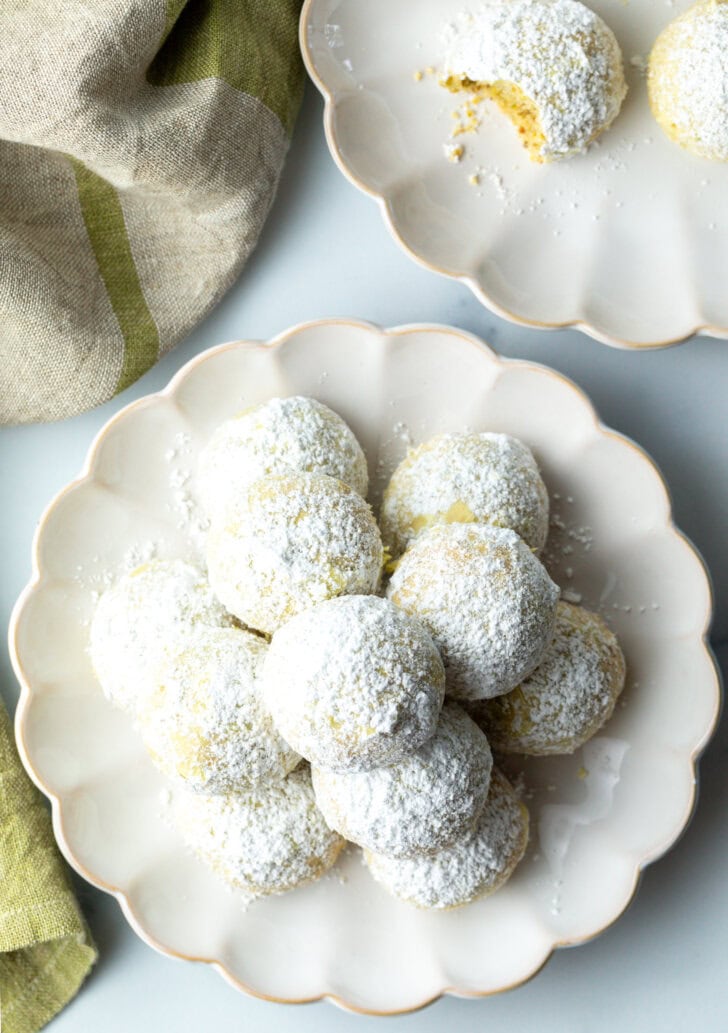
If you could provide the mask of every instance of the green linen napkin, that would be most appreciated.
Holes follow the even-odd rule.
[[[96,952],[67,880],[63,864],[54,841],[49,816],[40,796],[23,769],[15,747],[10,720],[0,701],[0,1027],[4,1033],[34,1033],[53,1017],[76,992],[96,958]]]
[[[128,386],[199,322],[231,286],[255,244],[273,198],[302,93],[303,71],[297,44],[298,0],[1,0],[0,17],[0,423],[60,419],[100,403]]]

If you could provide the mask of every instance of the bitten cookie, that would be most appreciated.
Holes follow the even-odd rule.
[[[582,152],[611,125],[618,114],[626,92],[621,51],[613,32],[595,12],[576,0],[491,0],[473,14],[463,16],[449,27],[443,84],[450,90],[493,100],[513,123],[531,160],[539,163],[557,161]]]

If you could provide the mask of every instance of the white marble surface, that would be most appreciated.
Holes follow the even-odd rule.
[[[384,325],[418,322],[449,323],[477,333],[503,354],[543,362],[570,376],[590,395],[605,422],[633,438],[651,454],[664,473],[673,496],[676,521],[701,550],[711,570],[716,591],[715,644],[724,672],[728,669],[728,436],[726,425],[728,386],[728,343],[703,338],[677,348],[641,354],[613,350],[573,332],[544,333],[510,326],[482,309],[466,289],[415,266],[391,241],[375,205],[344,180],[329,156],[323,138],[320,103],[312,88],[308,94],[278,199],[259,246],[240,281],[210,318],[184,343],[118,399],[90,413],[61,424],[0,430],[1,542],[0,621],[6,625],[13,603],[29,575],[31,537],[44,504],[77,472],[93,435],[114,412],[133,398],[161,388],[188,358],[214,343],[237,338],[267,338],[300,321],[338,315],[365,318]],[[728,846],[728,735],[722,725],[702,760],[700,802],[691,825],[672,852],[648,870],[631,908],[614,926],[590,945],[559,952],[536,978],[518,991],[483,1001],[444,1000],[417,1014],[387,1021],[387,1029],[428,1033],[446,1026],[497,1033],[537,1029],[541,1033],[637,1033],[723,1033],[728,1027],[728,992],[724,976],[728,950],[728,888],[724,873]],[[214,1030],[223,1033],[245,1029],[326,1033],[373,1026],[384,1021],[350,1016],[327,1004],[288,1008],[242,997],[209,969],[160,957],[134,936],[114,900],[76,880],[101,956],[98,967],[77,999],[49,1027],[55,1033],[101,1030],[105,1033]],[[0,655],[0,691],[11,708],[18,694],[5,646]]]

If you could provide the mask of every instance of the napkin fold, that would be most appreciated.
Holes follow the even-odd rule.
[[[201,320],[231,286],[254,247],[276,190],[304,85],[297,33],[300,0],[1,0],[0,17],[0,424],[64,418],[104,401],[131,384]]]
[[[5,1033],[34,1033],[49,1021],[74,995],[95,961],[96,952],[66,876],[65,868],[55,844],[49,816],[41,797],[25,773],[16,750],[10,720],[0,701],[0,1029]]]

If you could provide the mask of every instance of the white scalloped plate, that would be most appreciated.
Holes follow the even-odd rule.
[[[672,524],[667,491],[652,462],[634,444],[602,426],[585,396],[562,376],[534,364],[502,360],[475,338],[443,327],[411,327],[385,332],[367,324],[330,320],[297,327],[271,343],[240,342],[217,347],[188,363],[164,391],[128,405],[99,432],[80,476],[49,505],[35,538],[33,579],[17,604],[9,637],[22,692],[16,729],[24,763],[52,802],[55,833],[69,862],[92,883],[115,894],[140,937],[167,954],[212,962],[233,984],[256,995],[290,1002],[329,997],[348,1008],[383,1014],[414,1009],[444,993],[479,996],[511,987],[534,975],[555,947],[591,938],[622,913],[634,891],[641,868],[670,847],[689,819],[695,795],[695,760],[715,725],[719,695],[717,673],[705,639],[712,603],[708,578],[694,550]],[[373,882],[353,851],[334,872],[313,886],[252,905],[247,911],[183,846],[164,818],[164,778],[154,770],[127,718],[104,701],[85,650],[96,592],[154,546],[157,556],[196,556],[198,542],[190,522],[196,455],[217,423],[248,405],[289,392],[314,395],[347,418],[368,453],[376,501],[386,477],[411,440],[465,427],[511,432],[532,444],[552,493],[555,522],[546,558],[555,580],[605,613],[623,643],[630,669],[624,704],[599,736],[573,757],[529,761],[522,769],[533,824],[530,850],[510,883],[493,897],[456,912],[422,913],[392,899]]]
[[[456,99],[438,86],[436,73],[416,82],[413,73],[442,64],[441,27],[459,11],[477,6],[478,0],[421,0],[405,3],[377,0],[305,0],[301,18],[301,43],[308,70],[326,99],[325,126],[329,147],[341,170],[359,187],[376,198],[394,238],[415,259],[433,270],[464,281],[490,310],[516,322],[547,328],[574,326],[606,343],[628,347],[657,347],[680,341],[696,332],[728,337],[728,293],[724,287],[728,263],[728,166],[693,157],[666,139],[650,114],[643,73],[629,62],[635,55],[645,56],[662,27],[692,0],[589,0],[615,32],[623,50],[630,93],[615,124],[586,155],[550,165],[531,164],[507,121],[492,107],[483,107],[486,117],[477,133],[457,137],[466,149],[460,165],[447,161],[443,149],[451,130]],[[475,170],[482,170],[477,187],[468,182]]]

